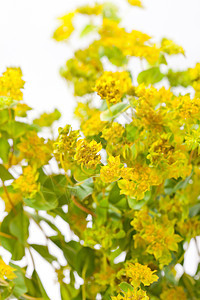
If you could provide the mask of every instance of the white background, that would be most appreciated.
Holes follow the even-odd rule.
[[[56,107],[64,114],[60,124],[71,123],[74,104],[73,96],[65,83],[59,75],[59,69],[72,54],[73,50],[64,43],[56,43],[51,37],[54,30],[58,24],[56,18],[66,13],[79,5],[90,3],[94,3],[94,1],[75,0],[0,0],[0,73],[4,71],[7,66],[21,66],[26,84],[24,94],[25,100],[29,105],[35,108],[37,112],[45,111],[50,111]],[[171,59],[171,64],[176,66],[179,69],[183,69],[189,66],[194,66],[195,62],[200,61],[200,40],[199,36],[200,24],[200,0],[148,0],[144,1],[146,9],[133,8],[126,4],[126,0],[116,0],[112,2],[120,5],[124,25],[128,28],[140,30],[154,36],[156,41],[164,37],[171,38],[177,43],[183,46],[186,51],[186,58],[182,57]],[[50,267],[41,261],[37,255],[37,269],[40,274],[52,300],[56,300],[60,299],[58,288],[59,287],[53,284],[54,276]],[[194,270],[195,247],[190,247],[189,260],[186,268],[191,274]],[[31,242],[38,242],[39,238],[41,242],[45,239],[33,228]],[[68,230],[58,219],[58,221],[63,233],[67,234]],[[61,262],[65,263],[63,257],[59,255]],[[71,46],[75,48],[76,44]]]

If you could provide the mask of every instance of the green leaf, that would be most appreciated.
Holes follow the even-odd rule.
[[[119,286],[123,292],[127,293],[129,291],[127,290],[133,291],[134,291],[134,290],[133,286],[132,286],[126,282],[121,282]]]
[[[43,188],[40,189],[42,190],[37,193],[36,194],[33,199],[24,199],[25,204],[35,209],[40,210],[46,210],[46,211],[54,209],[58,206],[58,200],[56,194],[50,190]]]
[[[140,210],[144,205],[146,201],[144,200],[137,201],[137,200],[128,196],[127,198],[129,207],[132,209],[136,210]]]
[[[9,225],[10,231],[13,236],[17,237],[21,244],[24,245],[25,245],[29,235],[29,230],[28,232],[29,224],[29,219],[23,209],[22,205],[20,204],[21,205],[17,207],[16,212],[17,210],[17,215],[13,218]]]
[[[2,130],[7,132],[11,138],[17,138],[21,136],[29,129],[29,125],[25,123],[20,122],[12,120],[10,121],[6,124],[1,127]]]
[[[92,24],[89,24],[85,26],[81,32],[80,35],[81,38],[98,29],[98,27]]]
[[[10,145],[7,140],[6,138],[0,138],[0,158],[4,161],[2,162],[7,163],[8,161],[8,156],[10,149]]]
[[[77,196],[80,201],[82,201],[90,195],[92,194],[93,190],[94,187],[92,178],[90,178],[86,180],[80,185],[75,186],[71,187],[70,188],[75,195]]]
[[[132,125],[133,124],[127,124],[125,125],[126,133],[126,137],[128,141],[133,142],[137,139],[138,139],[139,134],[138,129],[137,127]]]
[[[0,165],[0,178],[4,183],[4,181],[14,179],[14,178],[5,167],[1,164]]]
[[[101,113],[100,117],[101,121],[111,121],[113,119],[117,118],[121,113],[125,111],[130,107],[129,103],[121,102],[116,104],[115,104],[110,107],[110,109],[108,109],[105,111]]]
[[[164,74],[161,73],[159,67],[153,67],[149,69],[141,72],[138,76],[137,80],[139,84],[144,83],[145,85],[154,84],[160,81],[164,78]]]
[[[14,296],[16,296],[18,300],[19,298],[19,297],[26,293],[27,293],[28,290],[25,281],[25,269],[24,272],[22,271],[23,269],[16,265],[11,263],[10,265],[15,269],[16,278],[13,279],[14,285],[15,283],[13,291]]]
[[[38,285],[43,298],[43,300],[51,300],[48,296],[44,288],[38,275],[36,271],[34,271],[36,279],[37,279]]]
[[[110,192],[108,200],[110,203],[115,204],[120,201],[120,200],[124,198],[124,197],[125,196],[120,194],[120,190],[117,184],[118,183],[114,183],[114,185]]]
[[[5,123],[9,120],[9,112],[6,108],[6,110],[0,110],[0,125],[4,124]]]
[[[69,242],[65,242],[63,238],[57,235],[55,236],[51,236],[50,239],[56,245],[62,250],[65,257],[69,265],[76,270],[76,259],[77,253],[81,248],[81,246],[79,242],[73,241],[73,240]]]
[[[193,217],[199,214],[200,210],[200,203],[199,203],[195,205],[190,208],[189,213],[189,217]]]
[[[46,260],[50,263],[54,262],[52,261],[57,261],[57,258],[49,253],[48,247],[44,245],[32,244],[29,245],[36,251]]]
[[[113,45],[112,47],[105,47],[101,46],[99,50],[99,53],[100,57],[107,56],[107,57],[110,61],[113,64],[120,67],[121,66],[126,65],[128,61],[127,57],[123,54],[121,50]]]
[[[94,266],[95,259],[94,250],[88,247],[84,247],[77,253],[76,262],[76,269],[80,277],[82,277],[82,273],[85,272],[85,276],[86,278],[90,276],[94,272],[95,264]]]
[[[166,180],[164,186],[164,190],[165,194],[166,194],[170,195],[174,193],[178,190],[186,188],[186,187],[188,184],[193,174],[193,171],[185,180],[181,180],[181,178],[175,179],[174,178],[168,179]]]
[[[40,117],[34,120],[33,119],[33,124],[38,125],[40,127],[49,127],[56,121],[60,119],[61,115],[61,113],[56,109],[51,113],[44,113],[40,115]]]

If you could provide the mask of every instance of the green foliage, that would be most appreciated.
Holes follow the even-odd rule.
[[[54,124],[61,118],[61,114],[56,108],[53,112],[43,113],[32,121],[29,118],[28,111],[32,109],[23,102],[23,91],[24,83],[20,68],[7,68],[0,78],[0,196],[5,208],[0,227],[0,242],[2,247],[11,255],[9,266],[0,258],[0,299],[51,299],[50,291],[46,291],[37,272],[37,262],[33,253],[38,254],[54,268],[60,288],[61,300],[95,300],[100,293],[101,298],[106,300],[139,299],[151,300],[166,299],[196,300],[200,298],[199,264],[193,277],[185,272],[186,245],[193,239],[196,243],[198,255],[197,237],[200,233],[200,173],[199,169],[200,77],[200,64],[183,71],[175,71],[167,66],[171,55],[184,54],[184,49],[165,37],[159,45],[155,45],[147,34],[135,30],[128,31],[120,25],[120,13],[117,7],[111,3],[97,4],[82,6],[60,18],[61,25],[55,30],[54,37],[57,41],[65,41],[73,35],[76,25],[74,20],[82,15],[88,20],[85,27],[81,30],[80,37],[95,34],[96,39],[87,48],[77,50],[61,70],[62,77],[74,87],[74,96],[79,96],[74,113],[80,124],[80,130],[75,130],[69,125],[59,129],[57,135],[53,132]],[[39,240],[34,244],[29,241],[31,224],[37,226],[44,236],[46,243],[42,245]],[[129,63],[132,57],[142,61],[142,65],[148,68],[141,69],[137,79],[138,84],[134,86],[135,72]],[[173,88],[178,86],[194,88],[195,94],[176,95]],[[66,265],[61,264],[56,254],[50,251],[50,245],[57,247],[67,261]],[[168,80],[170,89],[153,87],[164,78]],[[27,255],[32,259],[33,272],[27,276],[29,266],[26,259]],[[57,220],[61,220],[63,227],[71,229],[65,234],[57,225]],[[133,6],[143,7],[140,0],[127,0]],[[183,275],[177,277],[176,264],[182,265]],[[77,276],[82,277],[83,283],[77,287]],[[53,233],[47,234],[46,227],[51,229]],[[166,73],[160,71],[165,63]],[[24,267],[18,267],[23,259]]]

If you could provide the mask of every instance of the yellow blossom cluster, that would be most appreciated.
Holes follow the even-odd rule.
[[[127,293],[123,292],[123,296],[122,293],[118,294],[115,298],[115,296],[111,297],[112,300],[131,300],[129,299],[134,300],[149,300],[149,298],[146,293],[146,292],[141,289],[139,289],[133,292],[129,290],[128,291]]]
[[[102,147],[101,143],[97,143],[94,139],[90,142],[88,142],[84,139],[80,139],[77,141],[76,152],[74,158],[81,166],[85,166],[87,168],[94,169],[98,166],[97,165],[101,163],[101,158],[100,154],[98,154],[102,148]]]
[[[7,68],[7,69],[0,78],[0,96],[10,97],[11,98],[15,100],[22,100],[23,96],[21,89],[23,89],[25,81],[22,79],[22,72],[20,68]]]
[[[120,193],[127,195],[131,197],[135,197],[138,201],[139,200],[144,198],[144,193],[149,190],[152,185],[158,185],[162,182],[160,177],[157,174],[155,168],[149,168],[148,166],[144,167],[140,165],[137,165],[133,168],[125,167],[120,161],[120,156],[114,157],[109,155],[108,161],[108,165],[101,167],[101,171],[100,173],[101,179],[105,182],[113,182],[118,180],[118,185],[120,189]]]
[[[71,126],[69,125],[67,125],[63,128],[59,128],[59,135],[57,140],[54,144],[54,154],[57,156],[63,155],[65,160],[72,160],[76,152],[75,148],[76,148],[77,139],[80,137],[80,134],[78,130],[72,130]]]
[[[100,226],[95,225],[91,228],[86,228],[88,229],[84,232],[85,238],[85,245],[90,246],[94,247],[96,245],[100,244],[103,249],[112,249],[114,244],[113,239],[119,239],[125,237],[125,233],[120,223],[113,222],[113,224],[109,223],[106,225]]]
[[[98,111],[96,112],[94,112],[92,116],[89,119],[82,123],[81,127],[82,131],[83,132],[85,136],[92,136],[97,135],[102,131],[106,124],[106,122],[101,121],[100,116],[101,113]]]
[[[141,284],[141,282],[144,286],[148,286],[154,282],[158,280],[158,276],[154,274],[157,271],[151,271],[151,269],[146,265],[142,265],[138,263],[133,264],[131,263],[127,263],[125,270],[126,272],[126,277],[130,279],[129,280],[131,284],[134,288],[138,288]]]
[[[107,102],[112,104],[117,103],[121,101],[123,96],[127,93],[130,88],[131,88],[132,84],[130,76],[128,72],[117,72],[105,71],[101,77],[96,81],[96,85],[94,89],[103,100],[104,98]]]
[[[74,15],[75,17],[75,12],[70,12],[70,13],[64,16],[59,18],[59,20],[61,23],[61,24],[55,31],[53,36],[55,40],[60,41],[67,39],[71,34],[74,30],[73,21]]]
[[[141,0],[128,0],[128,3],[134,6],[142,7],[142,5]]]
[[[135,212],[135,216],[131,223],[131,224],[138,233],[134,236],[135,248],[141,248],[147,253],[154,255],[155,259],[159,261],[160,265],[165,265],[169,263],[172,259],[170,251],[178,251],[178,243],[183,240],[179,235],[175,234],[173,225],[168,222],[162,223],[152,219],[147,210],[142,210],[138,212]]]
[[[117,180],[121,177],[121,169],[123,166],[120,161],[120,156],[115,157],[111,156],[109,156],[108,160],[108,164],[105,166],[101,167],[100,176],[103,182],[107,183],[116,181]]]
[[[5,211],[7,212],[11,211],[12,207],[13,209],[13,205],[15,206],[20,202],[22,201],[22,195],[20,191],[20,193],[15,191],[13,191],[9,193],[9,197],[8,199],[8,194],[4,192],[1,196],[2,200],[3,199],[5,206]]]
[[[116,122],[114,122],[108,127],[104,127],[104,129],[102,131],[102,137],[109,143],[115,144],[116,145],[122,138],[125,131],[124,127],[120,124]]]
[[[23,174],[18,177],[13,183],[13,186],[16,191],[20,191],[24,198],[31,198],[39,191],[40,187],[38,183],[37,182],[39,175],[34,168],[29,165],[23,169]]]
[[[78,7],[76,11],[81,14],[92,15],[98,15],[102,13],[104,5],[96,3],[95,4],[94,6],[87,5],[83,6],[80,6],[79,9]]]
[[[7,279],[11,280],[15,278],[16,277],[15,272],[14,274],[15,269],[8,265],[1,259],[0,260],[0,279],[4,280]]]
[[[162,134],[160,138],[153,143],[150,148],[147,157],[150,161],[151,165],[158,168],[163,175],[167,178],[168,177],[172,177],[177,178],[181,176],[184,177],[189,176],[190,172],[191,174],[192,167],[189,163],[188,158],[181,150],[181,148],[177,148],[170,143],[168,138],[166,134]]]
[[[183,288],[179,286],[176,287],[172,288],[171,288],[164,290],[160,296],[161,298],[161,300],[175,300],[179,299],[183,300],[187,300],[187,298],[186,293],[185,293]]]
[[[183,54],[185,53],[183,48],[180,46],[176,44],[171,40],[169,40],[165,38],[163,38],[161,42],[161,50],[166,53],[170,55],[179,54]]]
[[[189,241],[190,239],[195,238],[195,237],[200,235],[200,221],[198,217],[199,216],[196,216],[186,220],[182,220],[176,225],[178,225],[178,229],[179,233]]]
[[[153,44],[149,43],[150,36],[141,32],[136,30],[132,30],[131,32],[127,32],[124,28],[119,27],[116,21],[111,20],[104,18],[102,26],[99,31],[101,38],[101,44],[106,47],[112,47],[113,45],[122,51],[125,56],[134,56],[146,59],[150,64],[154,64],[159,58],[160,53],[160,49]]]
[[[45,143],[45,142],[44,138],[40,138],[35,131],[28,131],[26,135],[21,138],[19,144],[18,143],[18,148],[23,155],[26,160],[32,165],[35,165],[39,167],[43,165],[47,164],[51,157],[52,149],[52,145],[50,141],[49,141]]]
[[[97,40],[86,49],[75,51],[75,56],[67,61],[66,65],[61,71],[62,76],[66,79],[73,82],[74,86],[74,94],[77,96],[82,96],[88,93],[92,93],[96,81],[103,71],[103,66],[98,54],[99,48],[100,46]]]

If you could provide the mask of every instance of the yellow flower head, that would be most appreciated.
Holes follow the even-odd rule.
[[[133,6],[143,7],[142,6],[141,0],[128,0],[128,4],[129,3]]]
[[[8,212],[12,209],[12,205],[13,204],[15,206],[20,202],[22,201],[22,195],[20,191],[20,193],[15,191],[11,191],[13,192],[9,192],[10,197],[12,201],[12,203],[9,201],[8,196],[5,192],[1,195],[1,197],[3,200],[5,204],[5,211]]]
[[[87,5],[79,7],[76,11],[81,14],[92,15],[98,15],[102,13],[103,11],[103,7],[105,7],[101,4],[96,3],[94,6],[91,6]]]
[[[190,68],[188,69],[189,75],[192,81],[195,81],[200,79],[200,63],[197,63],[194,68]]]
[[[21,138],[20,142],[18,145],[18,147],[20,151],[23,155],[29,162],[30,164],[35,165],[39,167],[47,163],[51,157],[52,148],[52,144],[49,140],[46,144],[44,139],[39,137],[35,131],[29,131],[25,136]]]
[[[166,53],[170,55],[177,54],[183,54],[185,53],[184,49],[180,46],[176,44],[171,40],[169,40],[165,38],[163,38],[161,44],[161,50]]]
[[[78,130],[72,130],[71,126],[69,125],[67,125],[63,128],[59,128],[59,135],[57,140],[54,144],[54,154],[56,155],[60,154],[65,156],[68,158],[66,159],[71,159],[74,157],[77,140],[80,136],[80,134]]]
[[[86,167],[87,168],[95,169],[97,166],[97,165],[101,163],[101,156],[98,154],[102,148],[102,146],[100,142],[99,144],[94,140],[93,140],[90,142],[88,142],[84,139],[80,139],[77,143],[76,153],[74,157],[75,160],[80,164]]]
[[[115,157],[111,156],[109,156],[108,160],[108,164],[105,166],[101,167],[100,176],[103,182],[107,183],[116,181],[117,180],[121,177],[121,167],[120,156]]]
[[[24,87],[24,83],[25,83],[22,79],[22,72],[20,68],[7,68],[7,69],[0,78],[0,96],[3,96],[10,97],[15,100],[22,100],[23,96],[21,89],[25,88]]]
[[[123,126],[120,124],[116,122],[113,122],[110,127],[105,127],[102,132],[102,137],[109,143],[117,143],[122,137],[125,130]]]
[[[161,297],[162,300],[175,300],[179,299],[183,300],[187,300],[187,297],[185,293],[183,288],[178,286],[176,287],[167,289],[162,292]]]
[[[130,283],[135,287],[133,288],[137,288],[139,287],[141,283],[145,286],[148,286],[154,282],[158,280],[158,276],[154,274],[157,271],[151,271],[151,270],[148,266],[139,264],[140,263],[131,264],[133,263],[127,263],[125,270],[126,271],[126,275],[129,279]]]
[[[104,99],[113,104],[121,101],[123,96],[128,92],[132,85],[131,79],[128,72],[125,71],[121,72],[115,72],[107,71],[103,73],[103,75],[96,81],[96,85],[94,89],[102,99]]]
[[[123,292],[123,296],[122,294],[119,294],[115,297],[111,297],[112,300],[149,300],[149,298],[146,293],[146,292],[141,289],[137,289],[139,290],[133,292],[129,290],[128,291],[127,293]]]
[[[60,20],[62,24],[56,29],[53,35],[53,38],[57,41],[62,41],[68,39],[74,30],[73,21],[74,15],[75,17],[75,12],[70,12],[70,13],[58,19]]]
[[[13,183],[13,187],[18,191],[18,190],[22,193],[23,197],[30,198],[32,198],[39,190],[39,186],[37,182],[37,180],[39,175],[40,174],[36,172],[36,170],[29,165],[23,169],[23,174],[18,177]]]
[[[11,280],[15,278],[16,277],[15,272],[14,274],[15,269],[6,264],[5,263],[1,258],[0,260],[0,279],[4,279],[3,280],[7,279]]]
[[[87,121],[83,122],[82,127],[81,125],[82,132],[83,132],[85,136],[92,136],[97,135],[101,132],[104,127],[106,123],[106,122],[101,121],[100,116],[101,112],[98,111],[94,113]]]

